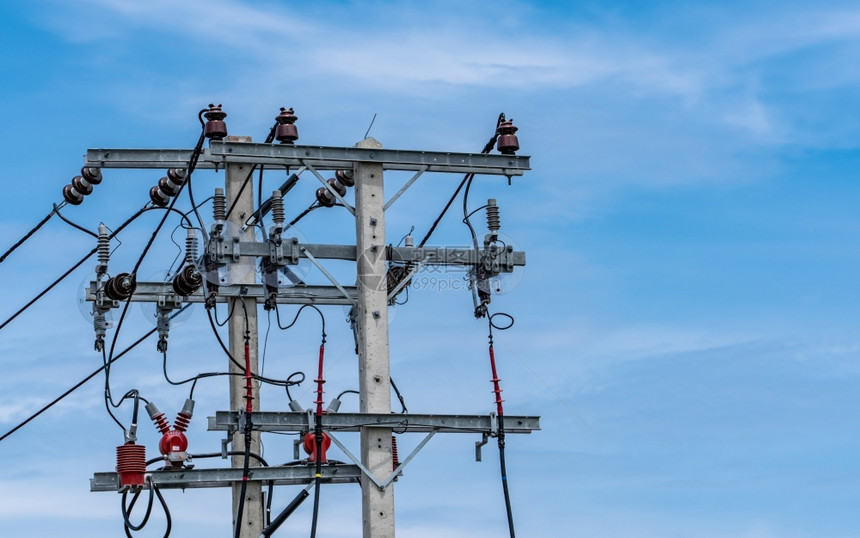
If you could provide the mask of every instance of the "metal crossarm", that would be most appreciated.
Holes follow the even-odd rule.
[[[242,481],[242,468],[217,468],[215,469],[190,469],[155,471],[148,473],[154,483],[164,489],[208,488],[229,486]],[[293,465],[289,466],[254,467],[249,473],[249,481],[265,482],[274,481],[275,485],[291,485],[306,484],[314,480],[315,467],[308,465]],[[355,465],[345,464],[328,464],[321,467],[322,482],[333,483],[353,483],[358,481],[362,471]],[[120,489],[119,475],[115,472],[98,472],[90,480],[90,490],[94,492],[116,491]]]
[[[322,426],[326,431],[356,432],[365,426],[383,426],[395,428],[400,432],[477,433],[486,432],[497,433],[497,419],[491,415],[388,414],[359,413],[335,413],[322,415]],[[294,432],[307,431],[313,427],[306,413],[278,412],[260,412],[252,414],[252,422],[255,429],[262,431],[277,431]],[[526,434],[540,429],[540,417],[505,415],[504,420],[504,429],[506,434]],[[209,431],[236,431],[239,427],[239,413],[232,411],[217,411],[215,417],[209,417]]]
[[[299,167],[307,163],[319,170],[352,169],[353,163],[381,164],[385,170],[419,171],[510,176],[519,176],[530,169],[529,157],[525,156],[380,149],[345,147],[274,145],[242,142],[212,141],[210,146],[200,157],[197,167],[206,169],[221,168],[230,163],[245,163]],[[152,168],[159,169],[187,167],[193,151],[185,149],[88,149],[84,166],[99,168]]]

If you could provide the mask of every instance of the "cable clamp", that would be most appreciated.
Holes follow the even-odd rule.
[[[497,437],[499,433],[499,426],[498,417],[495,412],[491,412],[489,416],[490,418],[490,430],[489,435],[492,437]]]

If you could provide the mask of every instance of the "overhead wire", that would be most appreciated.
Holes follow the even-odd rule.
[[[56,212],[55,209],[50,212],[39,222],[10,247],[0,257],[0,264],[13,252],[25,242],[43,226],[47,223]]]
[[[67,397],[90,380],[99,374],[106,367],[102,365],[84,378],[57,397],[1,436],[0,435],[0,443],[46,411]],[[117,361],[158,330],[154,328],[150,330],[111,359],[111,364]],[[189,303],[177,310],[177,312],[173,315],[177,315],[192,305]]]

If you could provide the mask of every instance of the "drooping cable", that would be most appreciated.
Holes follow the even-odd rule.
[[[427,233],[417,247],[419,248],[423,247],[429,239],[444,216],[458,195],[461,189],[470,181],[474,174],[466,174],[449,200],[439,215],[436,219]],[[498,139],[499,135],[497,130],[491,138],[490,138],[481,151],[482,154],[487,154],[492,150]],[[499,119],[497,122],[497,127],[504,118],[504,114],[500,114]]]
[[[95,370],[87,376],[56,398],[44,406],[14,427],[5,433],[0,438],[1,442],[33,420],[68,396],[87,382],[97,376],[105,367],[104,365]],[[153,328],[113,358],[111,362],[114,363],[141,343],[158,330]],[[192,305],[188,303],[172,315],[177,315]]]
[[[0,264],[14,251],[25,242],[45,224],[49,221],[56,212],[56,206],[54,206],[54,210],[48,213],[45,217],[23,236],[10,247],[0,258]]]
[[[227,210],[226,216],[228,219],[245,189],[249,183],[256,169],[257,164],[254,164],[249,171],[239,189],[233,201]],[[266,138],[264,143],[270,143],[275,139],[275,135],[278,123],[276,121]]]
[[[98,247],[95,247],[48,286],[6,320],[0,326],[0,331],[45,295],[52,289],[61,282],[97,252]],[[119,232],[145,212],[154,208],[149,208],[145,206],[139,210],[123,223],[113,232],[108,236],[111,238],[115,237]]]
[[[98,234],[87,229],[80,225],[73,222],[67,218],[61,213],[60,208],[57,204],[54,204],[54,211],[57,215],[62,220],[67,224],[78,230],[83,232],[97,239],[98,239]]]
[[[153,503],[153,498],[157,498],[164,512],[166,521],[166,528],[163,538],[168,538],[172,529],[172,517],[166,502],[157,485],[153,480],[151,476],[147,476],[146,479],[150,489],[147,510],[141,523],[136,526],[132,524],[129,519],[130,513],[134,505],[140,494],[141,490],[136,491],[130,504],[126,505],[128,491],[123,492],[121,504],[125,533],[128,538],[132,538],[131,530],[138,531],[144,528],[150,517]]]
[[[500,458],[500,471],[510,537],[515,538],[515,532],[507,476],[505,456],[505,438],[503,401],[501,397],[500,379],[498,375],[494,350],[493,329],[506,330],[512,327],[514,323],[514,318],[508,314],[499,312],[488,316],[488,336],[489,344],[488,348],[494,391],[496,408],[498,419],[498,434],[497,438]],[[496,315],[510,320],[507,325],[499,325],[493,322]]]

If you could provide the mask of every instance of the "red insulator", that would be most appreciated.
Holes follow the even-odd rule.
[[[207,121],[204,126],[204,136],[213,140],[221,140],[227,136],[227,129],[226,124],[223,120],[226,118],[227,114],[223,112],[220,104],[218,105],[210,104],[208,111],[203,114]]]
[[[191,415],[185,412],[179,412],[175,421],[174,426],[175,429],[180,432],[185,432],[189,424],[191,417]]]
[[[315,433],[309,432],[304,435],[303,447],[306,453],[309,455],[308,462],[312,463],[316,462],[316,438]],[[323,441],[319,451],[320,455],[320,463],[327,463],[326,453],[332,442],[330,437],[323,431],[322,436]]]
[[[519,129],[513,125],[513,120],[506,120],[499,125],[497,129],[499,136],[497,144],[497,149],[503,154],[514,154],[519,148],[518,138],[514,133]]]
[[[164,414],[165,413],[158,413],[156,416],[152,417],[153,422],[154,422],[156,427],[161,434],[166,434],[170,429],[169,425]]]
[[[145,446],[130,443],[116,447],[116,454],[117,461],[116,470],[119,476],[120,486],[121,489],[130,488],[141,488],[145,482],[146,461],[145,450]]]
[[[292,144],[299,138],[298,135],[297,128],[294,124],[298,119],[292,108],[288,109],[281,107],[281,112],[276,118],[278,125],[276,129],[276,134],[275,138],[282,144]]]
[[[396,470],[399,465],[399,457],[397,445],[397,440],[396,436],[392,435],[391,440],[392,467],[392,470]]]

